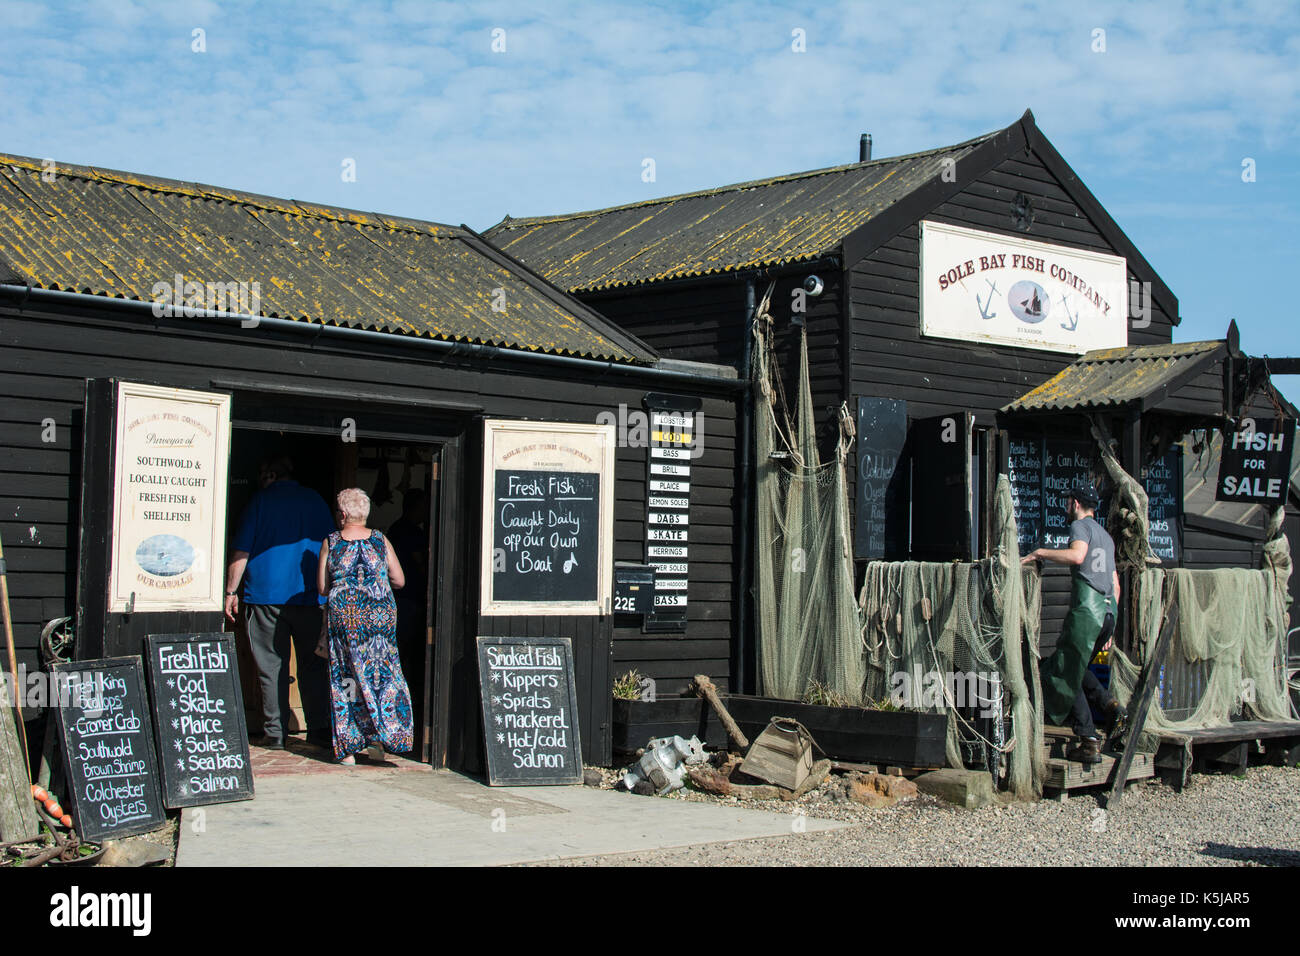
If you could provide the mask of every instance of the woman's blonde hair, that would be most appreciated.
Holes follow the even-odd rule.
[[[346,521],[357,523],[365,523],[370,513],[371,503],[367,494],[359,488],[349,488],[339,492],[336,499],[338,506]]]

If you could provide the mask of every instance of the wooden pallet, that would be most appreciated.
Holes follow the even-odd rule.
[[[1061,757],[1048,757],[1049,774],[1044,786],[1046,790],[1065,791],[1105,785],[1109,782],[1117,761],[1114,756],[1103,754],[1101,763],[1088,765],[1066,760]],[[1148,753],[1138,753],[1133,756],[1126,782],[1154,777],[1155,773],[1153,755]]]

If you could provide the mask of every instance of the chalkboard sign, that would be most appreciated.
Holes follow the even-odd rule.
[[[72,817],[79,836],[95,843],[107,837],[121,837],[155,830],[166,821],[159,788],[152,730],[140,657],[123,657],[51,665],[56,682],[56,722],[66,763]]]
[[[480,590],[480,613],[487,615],[598,615],[612,612],[614,426],[490,420],[485,423],[484,472]]]
[[[225,633],[149,635],[146,640],[153,711],[165,803],[170,808],[245,800],[254,797],[248,739],[233,636]]]
[[[1180,519],[1182,511],[1182,460],[1181,449],[1175,446],[1147,469],[1143,484],[1148,496],[1149,542],[1152,553],[1166,562],[1178,562],[1181,552],[1181,536]]]
[[[1011,436],[1009,442],[1008,476],[1017,526],[1019,551],[1023,557],[1041,546],[1043,531],[1043,481],[1045,441],[1041,438]]]
[[[515,638],[479,636],[477,640],[489,782],[492,786],[581,784],[583,776],[571,640],[567,638]]]
[[[522,470],[496,472],[493,545],[504,557],[493,570],[493,591],[496,601],[523,602],[580,602],[597,600],[599,580],[599,528],[600,474]]]
[[[1043,548],[1062,549],[1069,547],[1069,521],[1067,513],[1071,492],[1078,484],[1093,485],[1091,476],[1094,454],[1092,442],[1058,439],[1047,439],[1045,447],[1043,474]],[[1099,511],[1099,521],[1105,517]]]
[[[907,406],[906,401],[858,396],[857,401],[857,458],[854,553],[855,558],[868,560],[889,559],[903,556],[907,549],[908,513],[908,467],[905,457],[907,433]]]

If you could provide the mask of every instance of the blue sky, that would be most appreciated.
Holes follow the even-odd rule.
[[[450,3],[430,2],[220,3],[203,0],[62,4],[4,0],[6,28],[0,36],[0,151],[210,183],[268,194],[486,228],[503,218],[590,208],[853,161],[860,131],[872,132],[877,157],[961,141],[1007,125],[1030,107],[1043,130],[1179,297],[1183,321],[1176,340],[1220,337],[1234,316],[1251,354],[1300,355],[1300,320],[1292,290],[1300,255],[1300,5],[1293,3],[832,3]],[[1300,401],[1300,376],[1277,380],[1292,400]],[[656,181],[642,181],[642,161],[655,159]],[[356,182],[343,182],[343,161],[355,160]],[[494,29],[504,31],[505,52],[492,51]],[[1243,182],[1243,161],[1254,160],[1255,181]],[[793,51],[795,31],[802,31],[806,50]]]

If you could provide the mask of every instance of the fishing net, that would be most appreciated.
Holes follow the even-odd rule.
[[[795,421],[791,423],[779,375],[772,369],[770,287],[755,315],[753,373],[756,390],[756,475],[757,501],[755,555],[761,693],[777,698],[802,699],[814,688],[835,700],[864,705],[864,653],[854,589],[844,463],[853,438],[853,423],[845,404],[840,407],[838,440],[832,461],[822,465],[817,452],[805,332],[801,339],[799,379]]]
[[[1009,790],[1024,800],[1040,796],[1046,772],[1041,698],[1038,680],[1038,646],[1041,597],[1038,575],[1020,566],[1009,481],[1000,476],[994,506],[994,556],[977,562],[870,562],[859,598],[868,653],[867,698],[889,697],[912,708],[947,715],[947,759],[950,766],[963,767],[962,738],[975,739],[1006,758]],[[1010,739],[1003,739],[1002,727],[1006,716],[1010,717]]]
[[[1286,720],[1296,715],[1289,696],[1286,668],[1286,633],[1289,603],[1288,584],[1292,568],[1288,542],[1282,531],[1282,510],[1276,508],[1270,522],[1262,570],[1235,568],[1205,569],[1151,568],[1144,571],[1139,580],[1136,644],[1144,661],[1156,641],[1168,605],[1176,603],[1181,611],[1159,678],[1158,692],[1150,707],[1138,750],[1154,751],[1159,742],[1158,732],[1177,734],[1192,730],[1226,726],[1238,715],[1257,720]],[[1122,702],[1130,700],[1141,666],[1117,649],[1112,655],[1111,689]]]

